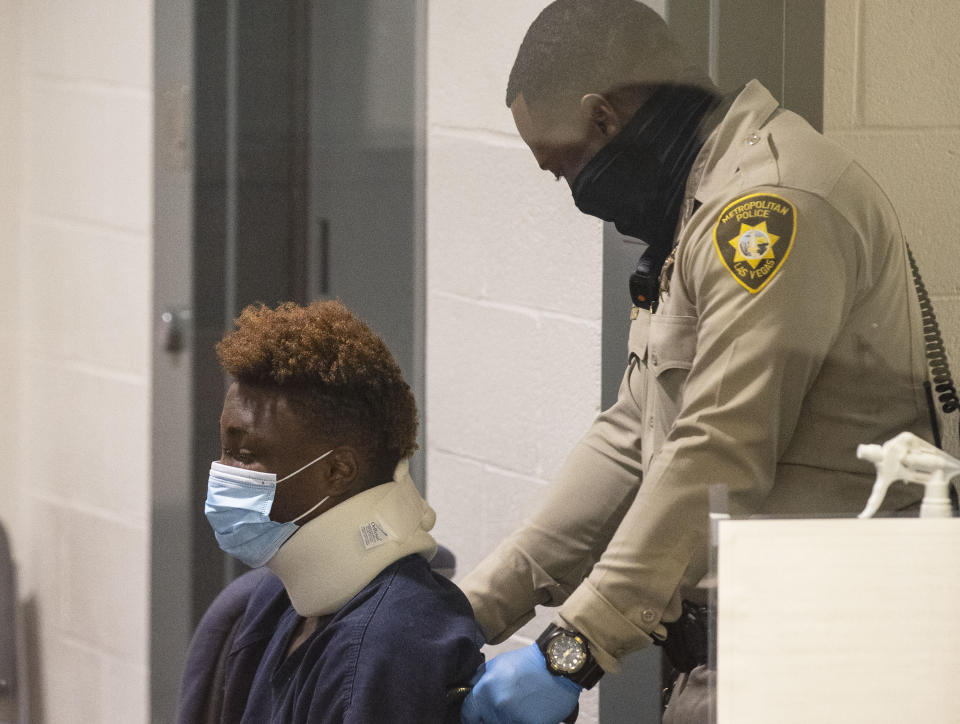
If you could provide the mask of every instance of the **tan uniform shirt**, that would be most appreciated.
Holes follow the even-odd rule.
[[[874,479],[873,468],[854,456],[858,443],[880,443],[906,429],[930,440],[919,310],[897,218],[881,189],[847,152],[821,136],[754,81],[740,92],[699,153],[687,185],[687,202],[667,288],[655,313],[633,309],[627,367],[615,405],[600,414],[583,440],[574,448],[541,510],[520,530],[506,540],[461,583],[490,642],[501,641],[531,618],[536,604],[560,605],[560,619],[583,633],[604,669],[616,671],[619,659],[664,632],[662,624],[678,618],[682,598],[697,598],[696,586],[708,570],[708,486],[726,485],[731,514],[854,515],[864,506]],[[908,486],[894,486],[886,508],[914,505],[920,495]]]

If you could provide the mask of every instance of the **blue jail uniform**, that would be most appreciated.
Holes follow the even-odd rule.
[[[300,619],[278,577],[265,574],[251,594],[227,654],[220,724],[395,723],[423,724],[459,722],[459,705],[446,703],[447,690],[468,683],[483,660],[479,648],[483,642],[468,601],[455,585],[432,571],[425,558],[412,554],[387,567],[339,611],[321,619],[315,632],[287,657],[287,651]]]

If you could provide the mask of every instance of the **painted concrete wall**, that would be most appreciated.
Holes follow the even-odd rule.
[[[960,187],[960,95],[955,86],[960,72],[960,4],[954,0],[830,0],[826,6],[824,126],[826,134],[850,149],[883,186],[896,206],[906,238],[914,251],[933,301],[952,359],[954,374],[960,373]]]
[[[58,3],[5,0],[0,5],[0,79],[3,164],[0,179],[0,252],[3,260],[6,343],[0,360],[5,378],[13,375],[0,433],[5,470],[0,495],[0,519],[14,528],[14,549],[22,580],[22,596],[35,606],[39,669],[35,721],[56,723],[141,722],[147,719],[149,416],[149,323],[152,186],[152,2],[140,0],[72,0]]]
[[[581,215],[572,204],[568,187],[541,171],[517,135],[504,100],[507,77],[526,28],[546,3],[541,0],[496,0],[480,3],[462,0],[429,3],[428,35],[427,300],[427,399],[424,417],[427,433],[428,495],[438,514],[437,538],[457,552],[459,573],[464,574],[524,519],[598,410],[600,394],[601,222]],[[546,617],[527,626],[511,645],[527,644],[546,624]],[[596,692],[585,698],[580,722],[596,721]]]

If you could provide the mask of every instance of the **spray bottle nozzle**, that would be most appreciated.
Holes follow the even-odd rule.
[[[858,445],[856,457],[876,464],[877,477],[871,494],[864,511],[859,514],[858,518],[870,518],[877,512],[890,485],[897,480],[922,484],[926,487],[919,517],[952,517],[952,510],[949,493],[950,479],[960,474],[960,461],[911,433],[903,432],[882,445]]]

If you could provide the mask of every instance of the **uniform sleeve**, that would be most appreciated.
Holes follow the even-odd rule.
[[[633,358],[621,384],[617,402],[598,416],[585,436],[573,449],[535,516],[499,546],[459,583],[472,605],[487,643],[502,642],[533,617],[536,604],[559,605],[581,583],[603,551],[632,501],[641,482],[639,407],[630,392],[630,378],[637,361]]]
[[[799,192],[791,192],[797,220],[794,241],[768,283],[755,294],[745,288],[723,262],[711,230],[682,249],[673,279],[693,302],[697,312],[695,353],[681,388],[679,412],[639,491],[597,565],[561,608],[560,617],[587,636],[605,666],[647,643],[661,620],[673,620],[679,612],[679,586],[694,586],[707,571],[708,535],[708,486],[725,484],[738,514],[754,512],[773,486],[777,462],[792,437],[804,399],[840,330],[857,291],[861,249],[854,231],[836,211],[816,197]],[[670,368],[657,371],[657,385],[669,385]]]
[[[698,318],[669,319],[657,314],[659,326],[687,330],[695,339],[684,341],[692,353],[680,370],[664,362],[648,392],[656,393],[658,386],[681,385],[678,416],[642,479],[641,429],[652,422],[655,406],[629,381],[638,361],[632,357],[616,405],[599,417],[584,440],[575,448],[537,515],[493,552],[462,584],[489,641],[502,640],[532,617],[535,604],[561,603],[560,618],[586,635],[599,662],[607,671],[617,671],[622,656],[651,642],[651,633],[663,634],[662,622],[676,619],[680,611],[679,586],[694,586],[707,571],[708,533],[708,486],[725,483],[744,514],[759,505],[773,484],[777,461],[793,434],[802,403],[852,303],[862,251],[852,229],[840,215],[819,198],[792,191],[797,217],[796,233],[788,254],[763,290],[751,294],[723,263],[713,241],[712,224],[682,246],[672,280],[693,301]]]

